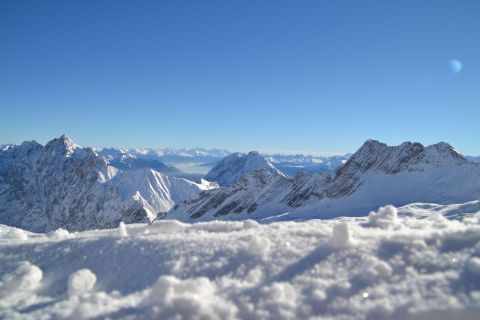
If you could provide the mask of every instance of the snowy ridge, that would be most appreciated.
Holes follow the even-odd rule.
[[[253,151],[247,154],[239,153],[235,153],[225,158],[209,171],[205,177],[206,180],[216,182],[221,186],[231,186],[239,182],[240,178],[245,175],[259,170],[263,170],[272,174],[272,175],[285,176],[279,171],[268,161],[264,157],[260,156],[258,152]]]
[[[201,191],[216,187],[216,185],[204,180],[201,185],[181,178],[170,177],[150,169],[140,169],[138,170],[130,170],[120,173],[110,181],[109,188],[114,188],[119,200],[124,202],[131,200],[133,194],[133,200],[142,203],[143,208],[146,212],[149,220],[155,219],[159,213],[163,214],[167,212],[173,207],[176,202],[181,202],[198,196]]]
[[[46,234],[36,234],[0,225],[0,318],[15,319],[61,318],[210,319],[404,319],[478,319],[480,300],[480,201],[447,206],[419,203],[399,208],[387,206],[370,213],[368,217],[261,224],[251,220],[240,222],[217,221],[191,224],[168,220],[157,221],[150,225],[144,224],[122,225],[115,229],[70,233],[62,229]]]
[[[377,141],[369,140],[337,171],[335,176],[319,173],[312,175],[301,174],[293,179],[284,178],[280,184],[276,182],[243,186],[235,185],[204,193],[198,198],[176,207],[168,214],[172,218],[177,218],[188,221],[194,219],[208,220],[221,217],[223,219],[262,219],[281,214],[282,219],[302,219],[323,217],[327,218],[348,215],[365,214],[376,207],[392,203],[399,206],[414,202],[453,203],[460,203],[480,198],[480,166],[466,159],[447,143],[440,143],[425,147],[418,143],[406,142],[399,146],[391,147]]]
[[[117,226],[120,221],[128,223],[151,221],[159,213],[165,213],[178,201],[184,201],[197,196],[200,192],[216,186],[206,182],[199,184],[182,179],[167,176],[149,169],[130,170],[123,172],[111,166],[91,149],[78,146],[64,135],[49,142],[44,146],[32,141],[8,148],[0,153],[0,223],[35,231],[49,231],[60,227],[70,230],[80,230],[111,227]]]

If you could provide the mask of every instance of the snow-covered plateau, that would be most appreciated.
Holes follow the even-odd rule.
[[[48,233],[33,233],[7,226],[0,225],[0,318],[13,319],[103,318],[192,319],[478,319],[480,314],[480,200],[456,205],[441,205],[418,203],[398,208],[388,206],[380,208],[366,217],[323,220],[287,221],[263,224],[253,221],[215,221],[186,224],[172,220],[158,220],[150,224],[120,224],[118,228],[70,233],[62,228]]]

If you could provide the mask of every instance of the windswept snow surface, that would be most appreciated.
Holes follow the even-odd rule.
[[[36,234],[5,226],[0,227],[0,318],[17,319],[89,318],[229,319],[480,319],[480,200],[459,205],[442,205],[419,203],[400,208],[386,206],[362,218],[342,218],[331,220],[288,221],[263,224],[249,220],[241,222],[217,221],[187,224],[172,220],[159,220],[150,225],[141,224],[122,225],[117,229],[88,231],[76,233],[60,230],[46,234]]]

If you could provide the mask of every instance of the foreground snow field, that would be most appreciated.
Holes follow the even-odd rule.
[[[140,224],[122,225],[116,229],[70,233],[61,229],[44,235],[0,225],[0,319],[82,318],[230,319],[234,318],[251,319],[387,319],[479,319],[480,312],[480,200],[459,205],[414,204],[397,209],[388,205],[367,217],[260,224],[250,220],[239,222],[216,221],[203,223],[185,224],[171,220],[157,221],[151,225]]]

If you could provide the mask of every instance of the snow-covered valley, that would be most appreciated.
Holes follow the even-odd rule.
[[[217,221],[189,224],[169,220],[157,221],[150,225],[144,224],[120,225],[117,229],[95,230],[75,233],[59,230],[45,234],[36,234],[5,226],[0,227],[0,318],[17,319],[85,318],[234,319],[478,319],[480,300],[480,201],[445,206],[419,203],[400,208],[384,207],[366,217],[325,220],[292,221],[261,224],[251,220],[240,222]]]

